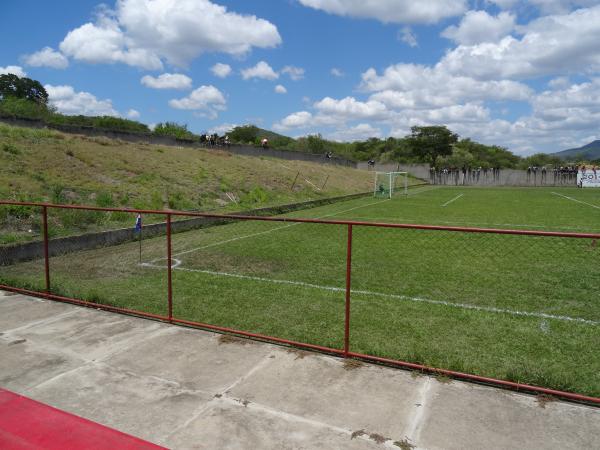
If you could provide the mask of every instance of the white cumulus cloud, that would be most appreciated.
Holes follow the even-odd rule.
[[[189,96],[179,99],[174,99],[169,101],[169,105],[173,108],[177,109],[198,111],[200,115],[205,116],[211,119],[218,117],[218,112],[226,109],[226,105],[227,103],[225,97],[221,91],[212,85],[204,85],[191,92]]]
[[[26,77],[27,75],[23,68],[19,66],[10,65],[5,67],[0,67],[0,75],[7,74],[11,74],[15,75],[19,77]]]
[[[385,23],[435,23],[445,18],[452,17],[462,14],[467,8],[467,2],[463,0],[429,0],[425,1],[403,0],[298,0],[303,5],[337,15],[361,18],[367,18],[376,19]]]
[[[44,85],[49,97],[49,103],[57,109],[61,113],[68,115],[106,116],[119,116],[118,112],[113,108],[112,101],[108,99],[100,100],[93,94],[86,92],[77,92],[72,86],[64,85],[57,86],[49,85]]]
[[[240,15],[208,0],[117,0],[114,10],[103,8],[96,21],[87,23],[69,32],[60,45],[60,50],[66,55],[75,59],[91,63],[122,63],[150,70],[161,69],[164,61],[176,66],[185,66],[202,54],[208,52],[220,52],[241,56],[254,48],[273,48],[282,42],[276,26],[266,20],[250,15]]]
[[[66,69],[69,65],[69,61],[63,54],[49,47],[46,47],[39,51],[28,55],[24,55],[22,60],[26,65],[34,67],[48,67],[56,69]]]
[[[256,78],[270,80],[274,80],[279,78],[279,74],[273,70],[273,69],[268,63],[264,61],[259,61],[255,66],[245,69],[241,70],[242,78],[245,80]]]
[[[359,101],[353,97],[346,97],[340,100],[334,99],[330,97],[326,97],[313,105],[316,109],[323,114],[334,116],[341,117],[347,120],[379,119],[386,117],[388,110],[382,102],[374,100],[370,100],[366,102]]]
[[[144,86],[155,89],[176,89],[181,90],[190,89],[192,86],[192,79],[186,75],[180,74],[176,74],[164,73],[157,77],[154,77],[147,75],[142,78],[141,82]]]
[[[139,118],[141,114],[140,113],[140,112],[134,109],[129,109],[127,113],[127,117],[134,120]]]
[[[215,133],[219,135],[225,135],[230,132],[235,128],[239,126],[240,125],[229,123],[223,123],[223,124],[210,128],[208,131],[209,134],[213,134]]]
[[[398,32],[398,39],[413,48],[418,46],[418,43],[417,38],[413,31],[412,31],[411,27],[405,26]]]
[[[305,69],[299,67],[291,66],[288,65],[281,69],[281,73],[288,75],[293,81],[297,81],[303,79],[305,74]]]
[[[231,66],[227,64],[221,63],[217,63],[211,67],[211,72],[216,76],[220,78],[225,78],[231,74],[232,70]]]
[[[342,77],[345,75],[343,71],[341,69],[333,67],[330,71],[331,75],[332,75],[335,77]]]
[[[515,26],[515,16],[507,12],[502,12],[496,17],[492,16],[485,11],[468,11],[462,19],[458,26],[451,26],[447,28],[442,32],[442,36],[452,40],[459,44],[470,45],[478,44],[484,42],[497,42],[513,30]]]
[[[600,6],[577,10],[568,14],[547,16],[536,19],[528,24],[518,28],[523,37],[506,36],[497,43],[487,42],[471,45],[460,45],[446,54],[438,64],[446,71],[485,79],[496,78],[529,78],[547,75],[561,75],[573,73],[593,74],[600,71]]]
[[[345,128],[345,127],[325,135],[326,138],[340,142],[348,142],[363,141],[373,137],[378,138],[382,138],[382,133],[381,129],[366,123],[362,123],[355,126]]]
[[[274,91],[279,94],[285,94],[287,93],[287,89],[282,85],[280,84],[275,86]]]
[[[449,106],[467,101],[496,100],[526,100],[531,97],[533,91],[525,84],[509,80],[497,80],[484,81],[465,76],[451,74],[438,66],[431,67],[419,65],[402,63],[387,67],[380,76],[373,67],[362,74],[362,89],[368,92],[375,92],[371,98],[381,102],[393,108],[407,108],[418,109]]]

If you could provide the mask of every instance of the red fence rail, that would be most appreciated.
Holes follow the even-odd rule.
[[[0,201],[0,206],[21,206],[41,208],[41,232],[43,239],[44,280],[45,290],[26,289],[22,287],[0,284],[0,289],[48,299],[164,321],[170,323],[229,333],[256,339],[353,358],[429,373],[498,386],[531,393],[550,395],[574,401],[600,405],[600,398],[564,391],[439,368],[351,351],[351,307],[352,285],[353,228],[360,227],[438,231],[464,233],[566,238],[571,239],[591,239],[594,243],[600,239],[600,234],[497,229],[385,223],[358,221],[311,219],[283,217],[264,217],[202,213],[194,212],[99,207],[31,202]],[[291,340],[269,335],[175,317],[173,310],[173,286],[172,217],[201,217],[226,221],[253,221],[315,224],[345,226],[346,232],[344,333],[342,349]],[[165,217],[166,226],[167,294],[166,292],[167,314],[157,314],[136,309],[124,308],[52,293],[50,254],[49,250],[48,213],[50,209],[113,212],[136,214],[151,214]]]

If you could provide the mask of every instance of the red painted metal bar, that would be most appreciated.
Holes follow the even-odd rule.
[[[470,381],[498,386],[520,391],[525,391],[533,393],[550,395],[576,401],[590,403],[600,405],[600,398],[588,396],[525,384],[481,376],[444,369],[440,369],[418,364],[374,356],[365,354],[350,352],[348,356],[368,361],[415,370]]]
[[[343,356],[346,354],[343,350],[293,341],[285,339],[218,326],[174,318],[170,321],[168,317],[100,304],[49,294],[17,288],[0,284],[0,289],[53,300],[120,313],[159,320],[192,327],[224,332],[261,340]],[[522,391],[533,393],[550,395],[579,402],[583,402],[595,405],[600,405],[600,398],[592,397],[574,393],[561,391],[470,374],[430,367],[418,364],[352,352],[348,352],[347,356],[367,361],[389,365],[476,382]]]
[[[345,303],[345,319],[344,352],[344,356],[348,357],[350,346],[350,311],[351,289],[352,256],[352,226],[350,223],[347,228],[347,246],[346,269],[346,280]]]
[[[42,207],[43,229],[44,251],[45,275],[45,287],[46,293],[50,293],[51,289],[50,280],[49,253],[49,245],[48,226],[48,222],[47,207]]]
[[[255,333],[219,326],[197,322],[174,318],[172,323],[221,332],[229,333],[256,339],[302,348],[343,356],[343,350],[326,347],[313,344],[299,342],[281,338]]]
[[[167,278],[168,300],[168,316],[170,322],[173,318],[172,277],[172,257],[171,226],[171,215],[167,213],[167,266],[168,280]]]
[[[385,228],[395,228],[474,233],[482,233],[516,235],[575,238],[592,239],[600,239],[600,233],[580,233],[522,230],[486,228],[455,227],[431,225],[384,223],[378,222],[351,221],[291,218],[285,217],[270,217],[239,215],[228,215],[192,212],[178,211],[169,211],[170,216],[187,217],[201,217],[228,220],[245,220],[279,222],[306,223],[315,223],[335,225],[348,225]],[[74,205],[60,205],[47,203],[0,201],[0,205],[33,206],[66,209],[75,209],[95,211],[118,212],[163,215],[167,213],[163,210],[149,210],[118,208],[108,208]]]
[[[88,301],[71,298],[48,293],[29,290],[0,284],[0,290],[9,291],[35,297],[39,297],[66,303],[74,304],[80,306],[90,307],[103,310],[154,319],[168,322],[169,318],[168,317],[145,312],[96,303]]]

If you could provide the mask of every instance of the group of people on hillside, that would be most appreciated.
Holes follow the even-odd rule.
[[[203,133],[205,134],[200,135],[200,143],[205,146],[210,147],[229,147],[231,143],[228,135],[220,136],[216,133],[212,134]]]
[[[200,136],[200,141],[201,145],[208,147],[230,147],[231,143],[230,139],[228,135],[220,136],[216,133],[212,134],[205,133]],[[261,138],[261,147],[265,149],[269,147],[269,142],[267,138]]]

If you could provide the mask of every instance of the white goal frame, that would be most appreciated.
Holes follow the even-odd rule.
[[[403,175],[403,194],[408,196],[408,172],[375,172],[374,185],[373,196],[377,197],[380,190],[378,185],[378,181],[382,175],[388,179],[388,184],[389,188],[386,197],[391,199],[395,192],[396,193],[394,180]]]

